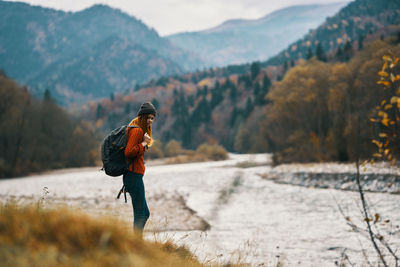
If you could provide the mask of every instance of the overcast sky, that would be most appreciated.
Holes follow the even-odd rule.
[[[22,2],[69,11],[78,11],[99,3],[105,4],[120,9],[129,14],[141,20],[147,25],[153,28],[162,36],[178,32],[202,30],[216,26],[226,20],[236,18],[257,19],[271,12],[289,6],[319,3],[349,2],[352,0],[281,0],[277,1],[267,0],[100,0],[81,0],[77,1],[71,0],[27,0]]]

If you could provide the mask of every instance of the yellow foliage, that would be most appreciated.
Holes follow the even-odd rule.
[[[376,140],[372,140],[372,143],[376,144],[378,147],[382,147],[382,143]]]
[[[96,122],[96,124],[95,124],[97,129],[101,128],[103,124],[103,120],[102,119],[98,119]]]
[[[382,67],[382,71],[385,71],[388,65],[388,64],[387,60]]]
[[[378,75],[382,77],[388,77],[389,75],[387,72],[381,71],[377,73],[379,74]]]
[[[386,55],[385,55],[381,58],[385,61],[392,62],[392,58],[390,56]]]
[[[394,77],[393,73],[390,74],[390,79],[392,82],[392,84],[395,80],[395,75]]]
[[[386,86],[387,87],[389,87],[391,83],[388,81],[381,81],[383,80],[379,81],[378,80],[377,84],[382,84]]]
[[[391,69],[395,67],[398,63],[400,58],[396,57],[394,61],[390,66]]]
[[[387,127],[389,126],[389,119],[386,117],[384,117],[381,121],[381,123]]]
[[[208,78],[206,78],[202,80],[197,83],[197,86],[202,87],[206,86],[210,86],[211,84],[211,80]]]
[[[393,107],[391,104],[386,104],[388,105],[385,105],[384,109],[387,110]]]

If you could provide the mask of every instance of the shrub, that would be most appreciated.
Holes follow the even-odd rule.
[[[228,158],[228,154],[226,150],[221,146],[219,145],[215,145],[203,144],[198,147],[196,155],[197,154],[203,156],[208,159],[211,160],[223,160]]]
[[[165,147],[165,156],[170,157],[176,156],[180,155],[185,154],[185,150],[182,147],[182,142],[180,142],[176,140],[172,139],[174,140],[169,141]]]
[[[154,140],[153,143],[153,144],[146,153],[146,157],[153,159],[160,158],[164,157],[163,146],[162,142],[158,140]]]

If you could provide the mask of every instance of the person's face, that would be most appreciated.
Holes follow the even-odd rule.
[[[153,114],[149,114],[147,117],[147,124],[148,126],[152,126],[153,120],[154,122],[155,116]]]

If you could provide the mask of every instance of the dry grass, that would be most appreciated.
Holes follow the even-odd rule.
[[[3,266],[109,266],[113,265],[124,266],[202,266],[190,252],[184,247],[179,247],[170,242],[164,243],[153,243],[146,241],[135,235],[132,231],[119,226],[124,224],[113,219],[105,218],[95,220],[85,215],[65,209],[52,210],[44,209],[39,206],[17,206],[13,204],[0,204],[0,261]]]

